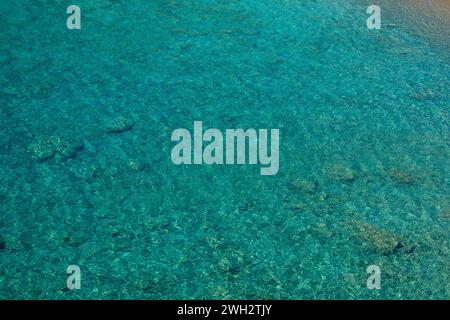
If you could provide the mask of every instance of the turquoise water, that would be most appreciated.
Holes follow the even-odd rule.
[[[377,299],[450,298],[449,229],[450,208],[449,63],[447,52],[407,26],[388,23],[380,30],[366,29],[366,6],[352,1],[284,0],[180,0],[81,0],[82,30],[68,31],[66,25],[68,0],[0,1],[2,28],[0,32],[0,298],[5,299],[225,299],[349,299],[360,298]],[[280,172],[274,176],[260,176],[258,166],[176,166],[170,161],[171,131],[183,127],[192,129],[194,119],[211,128],[280,128]],[[78,264],[82,274],[80,291],[66,289],[66,267]],[[369,290],[366,286],[368,265],[378,265],[381,270],[381,290]],[[449,34],[441,34],[441,44],[448,44]]]

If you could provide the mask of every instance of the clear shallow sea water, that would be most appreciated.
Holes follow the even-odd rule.
[[[192,298],[375,299],[450,298],[449,231],[450,208],[449,59],[444,47],[414,32],[415,20],[408,20],[409,25],[389,23],[378,32],[366,29],[365,5],[349,1],[195,0],[78,1],[82,9],[82,31],[68,31],[65,25],[67,1],[31,1],[0,2],[0,162],[0,299],[159,299]],[[172,130],[183,127],[192,129],[194,119],[211,128],[280,128],[280,170],[277,176],[259,176],[259,166],[175,166],[170,159]],[[79,265],[82,273],[81,290],[66,290],[67,265]],[[382,290],[367,290],[368,265],[381,266]],[[447,44],[450,37],[443,32],[437,42]]]

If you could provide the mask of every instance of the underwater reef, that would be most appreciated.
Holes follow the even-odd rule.
[[[82,30],[67,30],[65,25],[67,1],[0,1],[0,15],[3,26],[0,37],[0,299],[450,299],[450,138],[449,62],[441,43],[449,43],[448,32],[432,37],[416,33],[414,17],[404,24],[387,15],[380,31],[366,28],[366,7],[361,1],[233,0],[95,0],[82,0]],[[193,121],[203,121],[210,128],[280,128],[280,167],[276,176],[260,176],[258,166],[176,166],[170,160],[172,130],[192,127]],[[69,290],[66,285],[68,265],[78,265],[81,270],[81,289]],[[366,285],[369,265],[380,266],[381,290],[369,290]]]

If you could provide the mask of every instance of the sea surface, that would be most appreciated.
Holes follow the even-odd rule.
[[[14,0],[0,3],[0,299],[450,299],[450,157],[449,34],[442,24],[450,18],[419,13],[402,0],[404,12],[386,2],[382,4],[382,30],[367,29],[367,1],[273,0]],[[204,128],[280,128],[280,170],[276,176],[261,176],[256,165],[174,165],[171,160],[171,132],[179,127],[192,130],[194,120],[202,121]],[[81,30],[66,29],[66,8],[73,3],[81,6]],[[69,290],[66,285],[68,265],[77,265],[81,270],[81,289]],[[381,289],[367,289],[368,266],[381,268]]]

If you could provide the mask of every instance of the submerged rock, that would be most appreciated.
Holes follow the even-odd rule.
[[[388,173],[390,177],[390,178],[396,182],[402,184],[412,184],[416,181],[415,180],[414,176],[399,169],[395,168],[391,169]]]
[[[75,157],[78,152],[84,149],[84,145],[82,143],[78,142],[70,141],[72,142],[64,141],[60,140],[55,146],[56,154],[57,157],[60,157],[64,159],[71,158]]]
[[[333,235],[334,237],[334,232],[333,232],[329,229],[325,223],[319,223],[312,226],[311,226],[310,230],[313,234],[319,238],[322,238],[327,239],[332,237]]]
[[[450,219],[450,208],[447,208],[447,209],[440,212],[439,217],[442,218],[446,219]]]
[[[356,172],[352,168],[345,166],[341,164],[336,164],[332,166],[331,167],[329,171],[330,176],[335,180],[341,182],[353,182],[356,178]]]
[[[55,152],[55,149],[53,143],[53,137],[49,137],[44,139],[40,139],[33,143],[28,146],[28,149],[31,153],[33,157],[39,161],[44,161],[54,156]]]
[[[232,275],[238,275],[241,271],[241,269],[243,266],[244,261],[243,261],[242,257],[241,257],[233,255],[229,257],[225,257],[220,260],[218,264],[219,270],[222,272],[229,273]]]
[[[426,90],[419,91],[414,93],[413,96],[415,99],[420,100],[431,100],[435,98],[437,96],[435,92],[434,92],[430,89],[424,89]]]
[[[50,136],[48,137],[42,137],[38,138],[32,143],[28,147],[28,149],[36,160],[42,162],[55,157],[61,159],[73,158],[76,154],[76,153],[84,148],[84,146],[82,143],[74,142],[70,142],[56,136]]]
[[[295,179],[288,182],[288,188],[295,191],[298,191],[306,193],[311,193],[309,194],[316,192],[318,187],[318,183],[317,182],[304,179]]]
[[[298,202],[290,204],[289,203],[288,208],[291,210],[298,211],[302,210],[306,210],[308,207],[305,203],[301,202]]]
[[[113,133],[115,134],[125,132],[131,130],[134,126],[135,122],[132,119],[121,116],[118,117],[112,120],[106,125],[108,134],[109,133]]]
[[[349,221],[347,224],[353,236],[359,239],[364,247],[369,249],[379,254],[386,255],[391,254],[396,252],[400,248],[405,246],[400,242],[400,238],[391,232],[382,228],[374,226],[368,223],[361,221]]]
[[[6,242],[3,236],[1,234],[0,237],[0,250],[5,250],[6,248]]]

